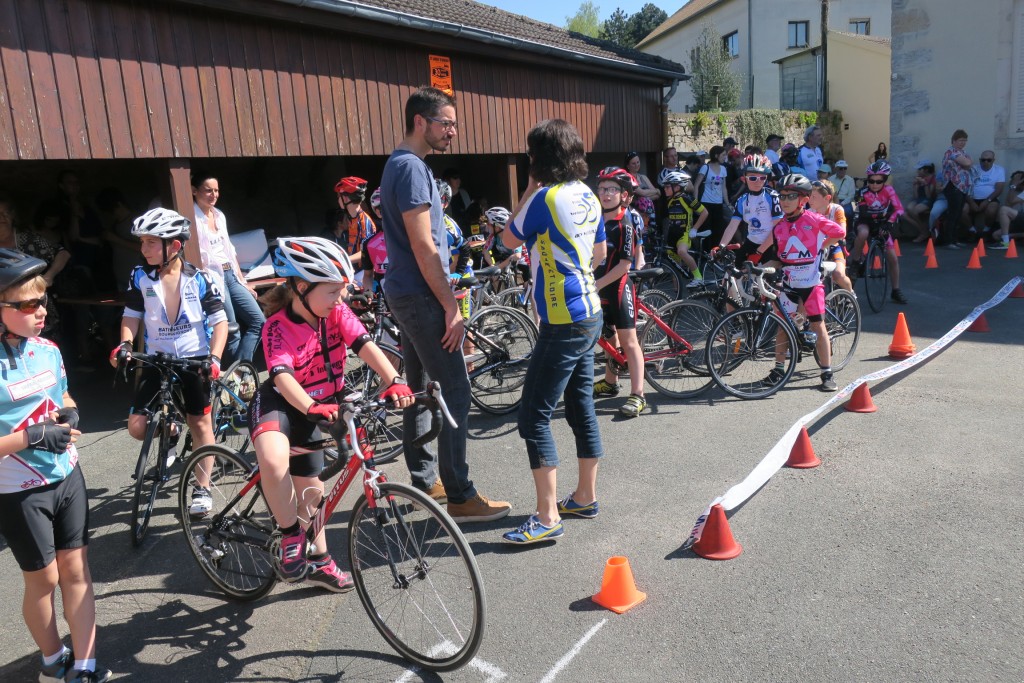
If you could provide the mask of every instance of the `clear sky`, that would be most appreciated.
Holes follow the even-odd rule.
[[[583,0],[479,0],[486,4],[540,21],[564,27],[567,17],[575,14]],[[635,13],[651,0],[592,0],[598,6],[600,20],[604,21],[619,7],[628,15]],[[653,0],[654,4],[662,9],[670,16],[684,4],[686,0],[675,0],[671,2]]]

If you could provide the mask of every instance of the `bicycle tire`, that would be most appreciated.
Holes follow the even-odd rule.
[[[517,409],[520,403],[529,361],[537,340],[538,330],[525,315],[516,310],[498,306],[490,306],[477,311],[467,322],[467,328],[473,331],[477,347],[466,363],[475,367],[469,371],[471,398],[473,403],[483,411],[492,414],[507,414]]]
[[[872,240],[864,264],[864,278],[866,295],[872,312],[880,313],[883,309],[888,295],[889,284],[888,267],[885,249],[877,242]],[[878,267],[874,267],[877,259]]]
[[[197,449],[189,459],[182,472],[179,490],[179,517],[188,547],[200,568],[219,590],[230,598],[241,601],[252,601],[263,597],[273,589],[276,579],[271,548],[274,538],[275,522],[259,485],[254,486],[242,498],[239,493],[247,483],[253,468],[237,453],[221,445],[208,445]],[[214,500],[214,508],[209,515],[194,518],[190,513],[192,487],[198,483],[196,473],[197,467],[209,465],[210,481],[208,488]],[[213,464],[203,463],[209,457],[214,458]]]
[[[485,629],[486,599],[481,575],[473,552],[458,527],[437,503],[426,494],[404,484],[388,482],[378,485],[377,506],[371,507],[364,492],[354,504],[349,526],[349,548],[352,573],[358,595],[371,621],[387,642],[406,659],[428,670],[447,671],[457,669],[472,660],[481,645]],[[410,619],[416,623],[406,624],[403,619]]]
[[[671,301],[679,300],[684,289],[682,277],[676,269],[673,264],[669,263],[670,257],[658,257],[653,263],[646,264],[648,268],[661,267],[663,271],[662,275],[644,279],[641,284],[644,291],[648,289],[656,289],[665,293]]]
[[[360,418],[359,424],[366,429],[366,443],[361,445],[372,447],[374,462],[380,465],[395,461],[403,451],[403,409],[387,407],[375,409],[372,414]],[[387,343],[381,343],[377,346],[392,364],[399,375],[404,375],[404,359],[399,349]],[[361,389],[366,397],[376,397],[382,389],[378,375],[367,367],[368,374],[364,379],[364,384]]]
[[[165,418],[161,411],[150,416],[138,458],[135,473],[135,483],[132,507],[131,530],[131,541],[133,546],[139,547],[146,538],[157,496],[166,474],[166,455],[167,447],[165,431],[162,427]]]
[[[715,325],[708,336],[707,358],[708,368],[715,383],[728,394],[743,399],[757,399],[769,397],[781,389],[793,375],[800,353],[792,326],[773,311],[766,313],[759,309],[742,309],[726,314]],[[775,365],[776,350],[783,352],[785,366],[781,376],[773,382],[769,376]],[[781,331],[782,339],[777,341],[777,336]]]
[[[673,302],[666,293],[658,289],[646,289],[642,291],[638,291],[637,296],[638,300],[653,311],[656,312]],[[637,313],[638,317],[638,328],[641,313],[638,309]]]
[[[532,295],[523,297],[524,287],[520,286],[516,286],[504,290],[497,295],[497,305],[516,310],[522,313],[537,327],[537,324],[534,317],[533,304],[534,306]]]
[[[691,349],[687,351],[685,345],[675,341],[652,320],[648,321],[641,330],[640,339],[644,360],[644,377],[659,393],[674,398],[692,398],[704,392],[712,385],[713,381],[707,368],[705,355],[708,335],[720,316],[711,307],[691,300],[681,300],[670,304],[659,311],[658,316],[676,334],[691,345]]]
[[[856,297],[845,289],[837,288],[826,296],[824,319],[831,346],[831,367],[834,372],[841,370],[850,362],[858,345],[862,325],[860,308]],[[815,346],[814,356],[820,367],[817,348]]]
[[[258,389],[259,385],[258,371],[253,363],[241,360],[231,365],[212,386],[211,413],[213,420],[214,443],[222,445],[238,453],[246,453],[250,444],[248,425],[248,405]]]

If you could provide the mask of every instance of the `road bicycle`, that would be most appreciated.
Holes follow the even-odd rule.
[[[641,315],[646,319],[639,328],[638,335],[644,361],[644,377],[660,394],[675,398],[690,398],[698,395],[711,386],[712,381],[707,370],[704,354],[708,335],[718,316],[709,306],[689,300],[674,301],[659,309],[651,309],[639,295],[634,295],[634,304],[638,314],[638,325]],[[627,359],[623,352],[611,343],[611,335],[603,335],[597,342],[617,374],[625,374],[628,370]],[[630,279],[635,283],[660,277],[662,273],[661,267],[628,272]]]
[[[486,600],[482,578],[473,552],[456,524],[432,498],[409,485],[388,481],[377,465],[371,446],[363,438],[347,439],[348,435],[361,435],[360,420],[379,408],[381,400],[354,396],[342,403],[340,419],[335,424],[319,423],[332,437],[293,447],[292,453],[311,452],[334,442],[342,455],[318,476],[324,483],[342,473],[311,515],[305,535],[310,545],[327,523],[351,484],[361,479],[362,492],[351,511],[348,526],[349,561],[357,592],[368,617],[386,641],[406,659],[432,671],[454,670],[470,661],[479,649],[485,629]],[[268,594],[279,579],[281,530],[276,526],[261,488],[260,471],[238,454],[214,444],[197,449],[186,464],[181,478],[179,502],[182,528],[190,551],[204,573],[228,598],[251,602]],[[454,427],[437,383],[432,383],[416,399],[431,411],[431,429],[415,442],[421,446],[437,437],[444,419]],[[201,468],[209,474],[214,506],[209,515],[199,518],[189,515],[190,491]]]
[[[239,360],[234,363],[216,379],[211,381],[211,413],[213,421],[213,429],[214,443],[221,444],[239,453],[245,453],[250,444],[248,425],[248,405],[254,396],[260,384],[259,376],[256,366],[248,361]],[[187,445],[191,446],[191,435],[186,435]],[[190,449],[186,446],[182,454]]]
[[[867,245],[867,252],[861,263],[865,292],[868,303],[873,312],[880,313],[883,309],[890,293],[890,280],[886,244],[891,235],[891,224],[885,221],[880,223],[875,223],[876,229],[873,229]]]
[[[777,292],[764,279],[766,275],[775,275],[775,269],[758,267],[746,262],[744,272],[753,280],[753,296],[740,290],[741,298],[750,300],[749,305],[726,314],[719,319],[709,334],[706,354],[709,371],[715,383],[729,394],[744,399],[766,398],[780,390],[790,379],[803,355],[810,354],[818,361],[817,336],[803,325],[786,307],[793,302],[787,297],[780,298],[788,289],[781,281],[781,273],[771,283],[781,289]],[[833,355],[832,368],[836,372],[848,363],[856,348],[860,332],[860,313],[856,298],[845,290],[837,289],[828,296],[824,317]],[[783,369],[779,372],[775,368],[778,357],[783,359]],[[830,338],[834,330],[836,339]]]
[[[538,329],[532,319],[519,310],[502,306],[488,306],[475,311],[466,324],[465,340],[471,344],[471,350],[465,357],[470,384],[472,402],[483,411],[492,414],[506,414],[516,410],[521,402],[527,369],[538,337]]]
[[[694,282],[692,274],[679,262],[674,245],[667,245],[659,231],[650,231],[650,261],[645,265],[649,268],[663,268],[663,274],[642,283],[642,290],[653,289],[662,291],[673,301],[682,298],[688,289],[703,289],[709,286],[720,274],[710,253],[703,249],[703,240],[711,234],[711,230],[698,232],[694,238],[695,242],[688,251],[695,261],[705,280]]]

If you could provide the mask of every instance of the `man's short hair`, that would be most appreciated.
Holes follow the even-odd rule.
[[[783,140],[782,136],[775,134],[771,134],[767,136],[766,141],[766,145],[776,140]]]
[[[668,146],[670,147],[667,147],[662,150],[662,154],[663,156],[671,151],[676,151],[676,147],[672,146]]]
[[[729,136],[731,137],[726,137],[723,142],[723,146],[730,145],[736,146],[738,144],[734,137]]]
[[[461,180],[461,175],[458,169],[454,168],[449,168],[444,170],[441,176],[443,180],[447,181],[452,179]]]
[[[951,137],[951,142],[961,139],[966,139],[969,137],[966,131],[962,129],[958,129],[954,131]]]
[[[821,129],[819,125],[811,125],[806,128],[803,137],[805,143],[813,133]]]
[[[583,141],[578,132],[570,123],[561,119],[549,119],[539,123],[528,133],[527,140],[531,177],[543,184],[548,185],[585,179],[588,173],[588,169]]]
[[[455,99],[437,88],[427,87],[422,87],[411,95],[405,103],[405,116],[406,136],[414,131],[414,119],[416,115],[427,117],[435,117],[444,106],[455,106]]]

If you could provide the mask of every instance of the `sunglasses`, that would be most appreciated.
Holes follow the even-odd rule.
[[[754,175],[745,176],[746,181],[751,182],[764,182],[767,178],[766,176]]]
[[[42,297],[38,298],[19,301],[7,302],[0,302],[0,307],[12,308],[22,313],[35,313],[41,307],[46,307],[48,301],[48,297],[45,293]]]
[[[787,201],[795,201],[801,199],[802,195],[799,193],[780,193],[779,196],[780,200]]]
[[[867,184],[872,185],[884,185],[886,180],[882,179],[870,179],[870,178],[866,180]]]
[[[989,163],[994,162],[994,158],[981,158],[980,161],[984,163],[988,162]]]

